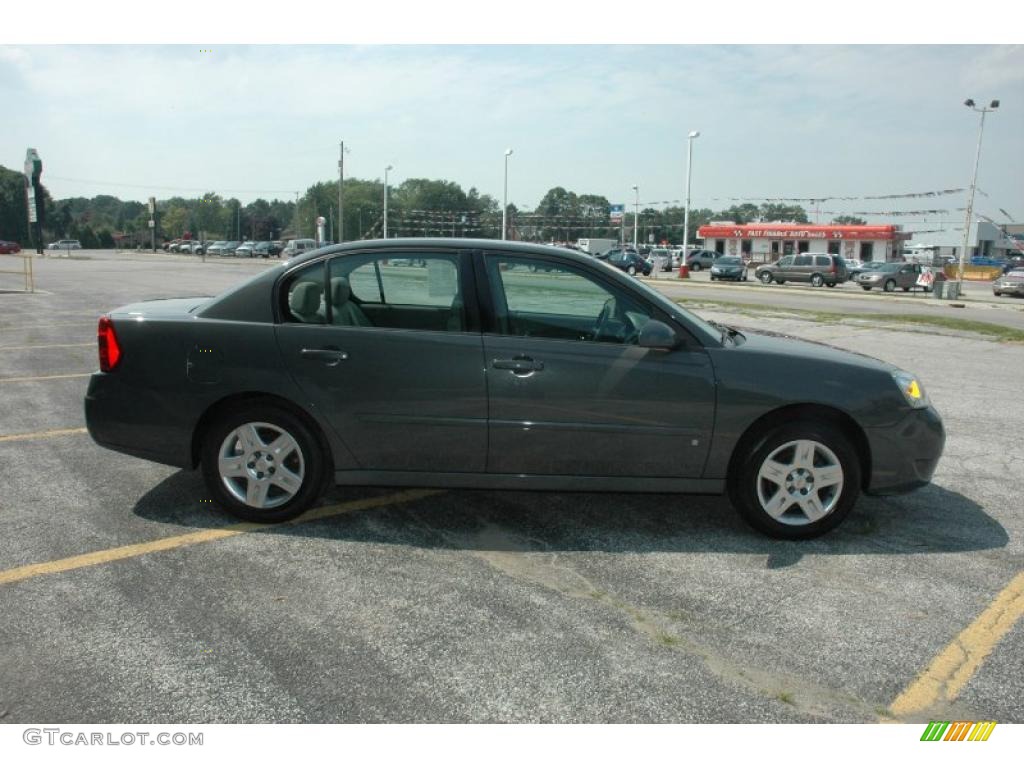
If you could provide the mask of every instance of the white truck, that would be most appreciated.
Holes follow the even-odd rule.
[[[591,238],[589,239],[577,239],[577,246],[580,250],[594,256],[601,256],[619,245],[619,240],[615,239],[601,238]]]

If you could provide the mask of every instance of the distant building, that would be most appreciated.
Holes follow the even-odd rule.
[[[1013,255],[1024,255],[1024,224],[998,224],[994,222],[978,220],[972,224],[969,239],[969,248],[966,258],[978,257],[1001,261]],[[937,256],[959,258],[964,242],[963,227],[932,234],[927,236],[928,243],[936,248]]]
[[[713,222],[698,229],[697,238],[703,240],[705,249],[728,255],[740,255],[756,262],[773,262],[786,255],[808,252],[815,252],[836,254],[848,259],[856,258],[865,261],[887,261],[900,259],[903,242],[910,240],[911,234],[897,225],[819,225],[788,223],[754,223],[741,225],[730,222]]]

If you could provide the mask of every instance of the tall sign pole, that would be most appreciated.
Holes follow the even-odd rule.
[[[152,252],[155,253],[156,251],[155,235],[156,229],[155,227],[156,203],[155,197],[150,197],[148,203],[149,216],[148,225],[151,232],[151,244]]]
[[[35,148],[28,148],[26,154],[24,169],[29,231],[30,237],[35,241],[36,251],[41,256],[43,252],[42,241],[42,225],[45,213],[44,206],[44,199],[40,182],[42,170],[42,162]]]

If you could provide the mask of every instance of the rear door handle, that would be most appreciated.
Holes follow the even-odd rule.
[[[529,374],[544,370],[544,363],[540,361],[536,361],[528,357],[523,356],[512,359],[494,359],[491,364],[495,369],[510,370],[513,374],[520,375]]]
[[[342,361],[348,359],[348,353],[342,351],[336,348],[329,348],[315,349],[303,348],[300,353],[302,358],[321,361],[332,367],[338,364]]]

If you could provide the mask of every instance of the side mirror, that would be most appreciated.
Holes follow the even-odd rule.
[[[643,327],[638,338],[638,346],[645,348],[665,350],[666,351],[678,348],[681,342],[676,332],[663,322],[651,318]]]

